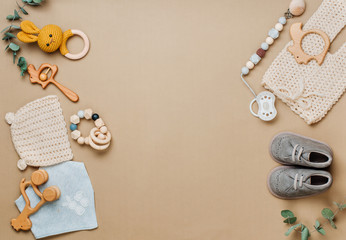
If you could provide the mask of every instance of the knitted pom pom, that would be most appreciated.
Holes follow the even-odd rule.
[[[25,161],[23,159],[19,159],[17,163],[17,167],[21,170],[22,170],[26,169],[27,165]]]
[[[11,125],[13,123],[15,116],[13,112],[8,112],[7,114],[6,112],[5,118],[6,122]]]

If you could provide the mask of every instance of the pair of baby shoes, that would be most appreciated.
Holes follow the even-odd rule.
[[[285,166],[280,166],[273,169],[269,174],[267,183],[269,191],[275,196],[282,199],[295,199],[315,195],[323,192],[330,188],[332,181],[332,177],[330,173],[321,169],[329,167],[331,165],[333,158],[333,154],[331,148],[326,144],[319,141],[291,133],[279,133],[272,141],[270,147],[270,152],[273,159],[277,162]]]

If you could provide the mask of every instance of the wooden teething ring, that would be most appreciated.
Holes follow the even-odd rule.
[[[82,58],[87,54],[89,50],[90,44],[89,40],[85,33],[79,30],[73,29],[71,29],[69,34],[68,34],[66,38],[64,38],[62,43],[60,47],[67,50],[67,52],[64,56],[72,60],[77,60]],[[68,50],[66,44],[67,40],[74,35],[78,35],[79,36],[83,39],[84,43],[84,47],[82,51],[79,53],[75,54],[71,54]]]
[[[302,23],[293,23],[290,29],[290,34],[293,41],[293,45],[288,47],[288,51],[292,53],[294,56],[298,64],[307,64],[310,60],[315,59],[320,66],[322,64],[330,46],[330,41],[326,33],[318,29],[314,29],[305,31],[302,30]],[[320,35],[323,39],[325,43],[325,46],[323,50],[320,54],[312,56],[305,53],[302,48],[302,41],[304,37],[308,34],[312,34],[314,33]]]
[[[108,144],[111,140],[111,133],[108,131],[105,136],[107,137],[104,139],[99,139],[95,134],[96,131],[100,131],[99,130],[98,128],[92,128],[90,132],[90,136],[93,141],[94,142],[98,144]]]
[[[70,118],[71,123],[70,127],[71,133],[71,137],[75,140],[81,145],[85,144],[90,146],[96,150],[104,150],[108,148],[110,144],[112,137],[110,132],[103,121],[97,113],[93,113],[92,109],[84,109],[86,110],[81,110],[76,114],[72,115]],[[90,134],[85,138],[81,136],[81,132],[77,129],[79,123],[83,118],[87,119],[91,119],[94,121],[95,127],[90,130]]]
[[[22,179],[20,183],[20,190],[23,197],[26,203],[24,208],[20,215],[16,218],[11,220],[11,224],[13,228],[17,231],[22,230],[28,230],[32,228],[32,223],[29,216],[38,211],[41,206],[48,201],[49,202],[57,200],[60,196],[60,192],[59,188],[55,186],[51,186],[47,188],[41,193],[37,186],[43,184],[48,181],[48,174],[45,170],[41,169],[32,173],[30,181],[25,181],[25,178]],[[30,200],[26,194],[25,189],[31,185],[34,191],[41,199],[39,203],[33,208],[32,208],[30,204]]]
[[[91,138],[91,136],[89,136],[89,142],[88,142],[91,147],[96,150],[104,150],[108,148],[110,144],[110,142],[106,143],[108,144],[100,145],[96,144]]]

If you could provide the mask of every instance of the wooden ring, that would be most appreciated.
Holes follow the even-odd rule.
[[[88,38],[85,33],[79,30],[73,29],[71,29],[71,31],[73,35],[69,36],[66,40],[72,36],[75,35],[79,36],[83,39],[84,43],[84,47],[82,51],[81,52],[76,54],[72,54],[68,51],[64,56],[72,60],[77,60],[83,58],[88,52],[90,47],[90,43]],[[62,43],[66,45],[66,42]],[[65,45],[64,47],[67,49],[67,48]]]
[[[92,140],[90,136],[88,137],[89,139],[89,144],[93,149],[98,150],[104,150],[108,148],[110,144],[110,142],[109,142],[106,144],[102,145],[98,145],[94,142]]]
[[[108,131],[106,134],[106,139],[103,140],[98,138],[97,136],[96,138],[95,132],[99,130],[99,129],[95,127],[96,128],[91,129],[90,133],[90,137],[93,142],[100,144],[106,144],[110,142],[111,140],[111,133]]]
[[[315,29],[304,31],[302,29],[302,23],[293,23],[290,29],[290,34],[293,41],[293,45],[288,47],[288,51],[294,55],[294,57],[298,64],[306,64],[313,59],[315,59],[320,66],[323,62],[325,57],[328,51],[330,46],[330,42],[329,38],[326,33],[321,30],[317,29]],[[311,56],[304,52],[302,48],[302,41],[304,37],[308,34],[312,34],[313,33],[320,35],[323,39],[325,43],[325,46],[323,50],[320,54]]]

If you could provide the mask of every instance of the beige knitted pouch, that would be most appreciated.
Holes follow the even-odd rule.
[[[293,45],[291,40],[279,54],[268,69],[263,77],[262,84],[265,88],[271,91],[309,124],[315,123],[321,120],[338,100],[342,95],[345,90],[346,83],[345,72],[346,43],[343,44],[337,52],[333,54],[327,53],[324,61],[321,66],[314,60],[310,61],[307,65],[297,63],[292,54],[288,52],[287,47]],[[303,30],[318,29],[324,31],[332,42],[337,35],[344,27],[346,23],[346,0],[324,0],[318,9],[303,27]],[[322,38],[316,34],[309,34],[303,40],[302,47],[305,52],[310,55],[318,55],[323,49],[325,44]]]
[[[5,118],[8,124],[10,124],[12,139],[14,146],[21,159],[18,161],[17,165],[20,170],[24,170],[28,165],[37,167],[53,165],[65,161],[71,160],[73,156],[64,119],[57,96],[49,96],[30,102],[21,108],[15,113],[10,112],[6,114]]]

